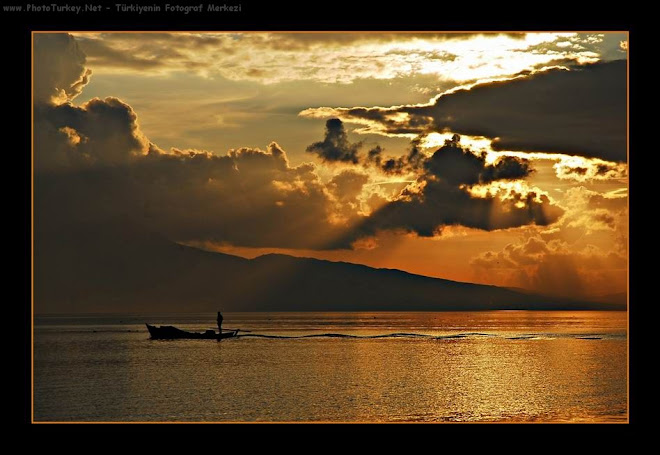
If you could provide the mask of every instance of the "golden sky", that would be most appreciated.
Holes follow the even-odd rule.
[[[516,287],[565,296],[594,296],[626,292],[628,221],[626,109],[626,33],[258,33],[107,33],[37,34],[35,38],[35,177],[66,174],[83,185],[68,198],[52,202],[60,213],[84,214],[85,220],[105,220],[122,215],[146,224],[176,242],[247,257],[273,252],[351,262],[455,280]],[[93,172],[101,173],[121,167],[126,173],[108,189],[81,177]]]

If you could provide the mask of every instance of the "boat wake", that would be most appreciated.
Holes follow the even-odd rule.
[[[425,334],[411,333],[399,333],[372,335],[357,335],[334,333],[325,333],[321,334],[312,334],[295,336],[256,334],[239,334],[236,338],[260,338],[283,339],[325,338],[344,338],[367,339],[392,338],[414,338],[437,339],[444,339],[463,338],[471,336],[492,337],[497,336],[495,335],[482,333],[472,333],[445,335],[438,336]]]
[[[446,340],[468,338],[480,338],[484,337],[503,338],[509,340],[535,340],[563,338],[571,338],[585,340],[596,340],[625,338],[625,335],[617,334],[610,334],[606,335],[602,334],[594,335],[568,334],[525,334],[516,336],[492,334],[476,332],[472,332],[443,335],[434,335],[402,332],[398,333],[371,335],[359,335],[336,333],[308,334],[304,335],[274,335],[253,333],[245,334],[239,334],[234,338],[255,338],[278,339],[298,339],[321,338],[369,339],[400,338],[428,339],[429,340]]]

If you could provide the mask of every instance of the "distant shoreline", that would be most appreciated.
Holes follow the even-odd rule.
[[[461,313],[508,312],[563,312],[572,311],[587,312],[627,312],[627,309],[609,308],[605,309],[499,309],[457,310],[413,310],[409,311],[397,310],[348,310],[344,311],[334,310],[281,311],[250,310],[238,311],[223,311],[223,314],[260,313],[283,314],[310,313],[336,313],[340,314],[369,313],[457,313]],[[159,314],[181,315],[206,314],[211,314],[215,315],[215,312],[209,311],[200,312],[194,311],[187,312],[181,311],[153,311],[149,312],[87,312],[65,313],[34,313],[34,318],[43,317],[87,316],[122,315],[132,315],[137,316]]]

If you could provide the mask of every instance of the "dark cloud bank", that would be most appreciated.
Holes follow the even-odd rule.
[[[485,154],[475,154],[460,145],[460,137],[456,135],[430,156],[423,155],[414,140],[408,154],[398,158],[384,158],[381,147],[373,148],[365,154],[360,152],[361,143],[351,144],[347,139],[342,122],[338,119],[327,120],[325,140],[308,147],[307,151],[317,153],[327,161],[362,163],[367,166],[376,166],[383,172],[396,174],[406,172],[418,174],[417,183],[404,189],[397,200],[387,203],[338,240],[337,247],[345,246],[360,238],[374,235],[383,230],[400,230],[426,237],[438,235],[444,225],[461,225],[486,230],[503,229],[531,224],[546,225],[553,223],[563,214],[563,210],[552,204],[548,196],[532,192],[524,194],[511,190],[502,198],[494,196],[482,198],[473,196],[468,190],[474,185],[485,184],[497,181],[523,179],[533,172],[530,162],[520,158],[505,156],[492,164],[487,164]]]
[[[335,113],[346,120],[356,119],[369,120],[379,125],[385,132],[395,134],[420,134],[450,131],[462,134],[494,138],[493,147],[498,150],[565,153],[622,162],[627,160],[626,112],[627,108],[627,61],[622,60],[574,67],[570,70],[554,69],[510,80],[480,84],[468,90],[460,90],[440,96],[431,105],[402,106],[389,108],[373,107],[338,108]],[[395,114],[409,114],[405,121]]]

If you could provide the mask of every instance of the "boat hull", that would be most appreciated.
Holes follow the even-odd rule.
[[[152,339],[213,339],[218,340],[235,337],[238,331],[224,332],[219,334],[212,330],[208,330],[202,333],[190,332],[185,331],[172,326],[154,326],[147,324],[146,325]]]

